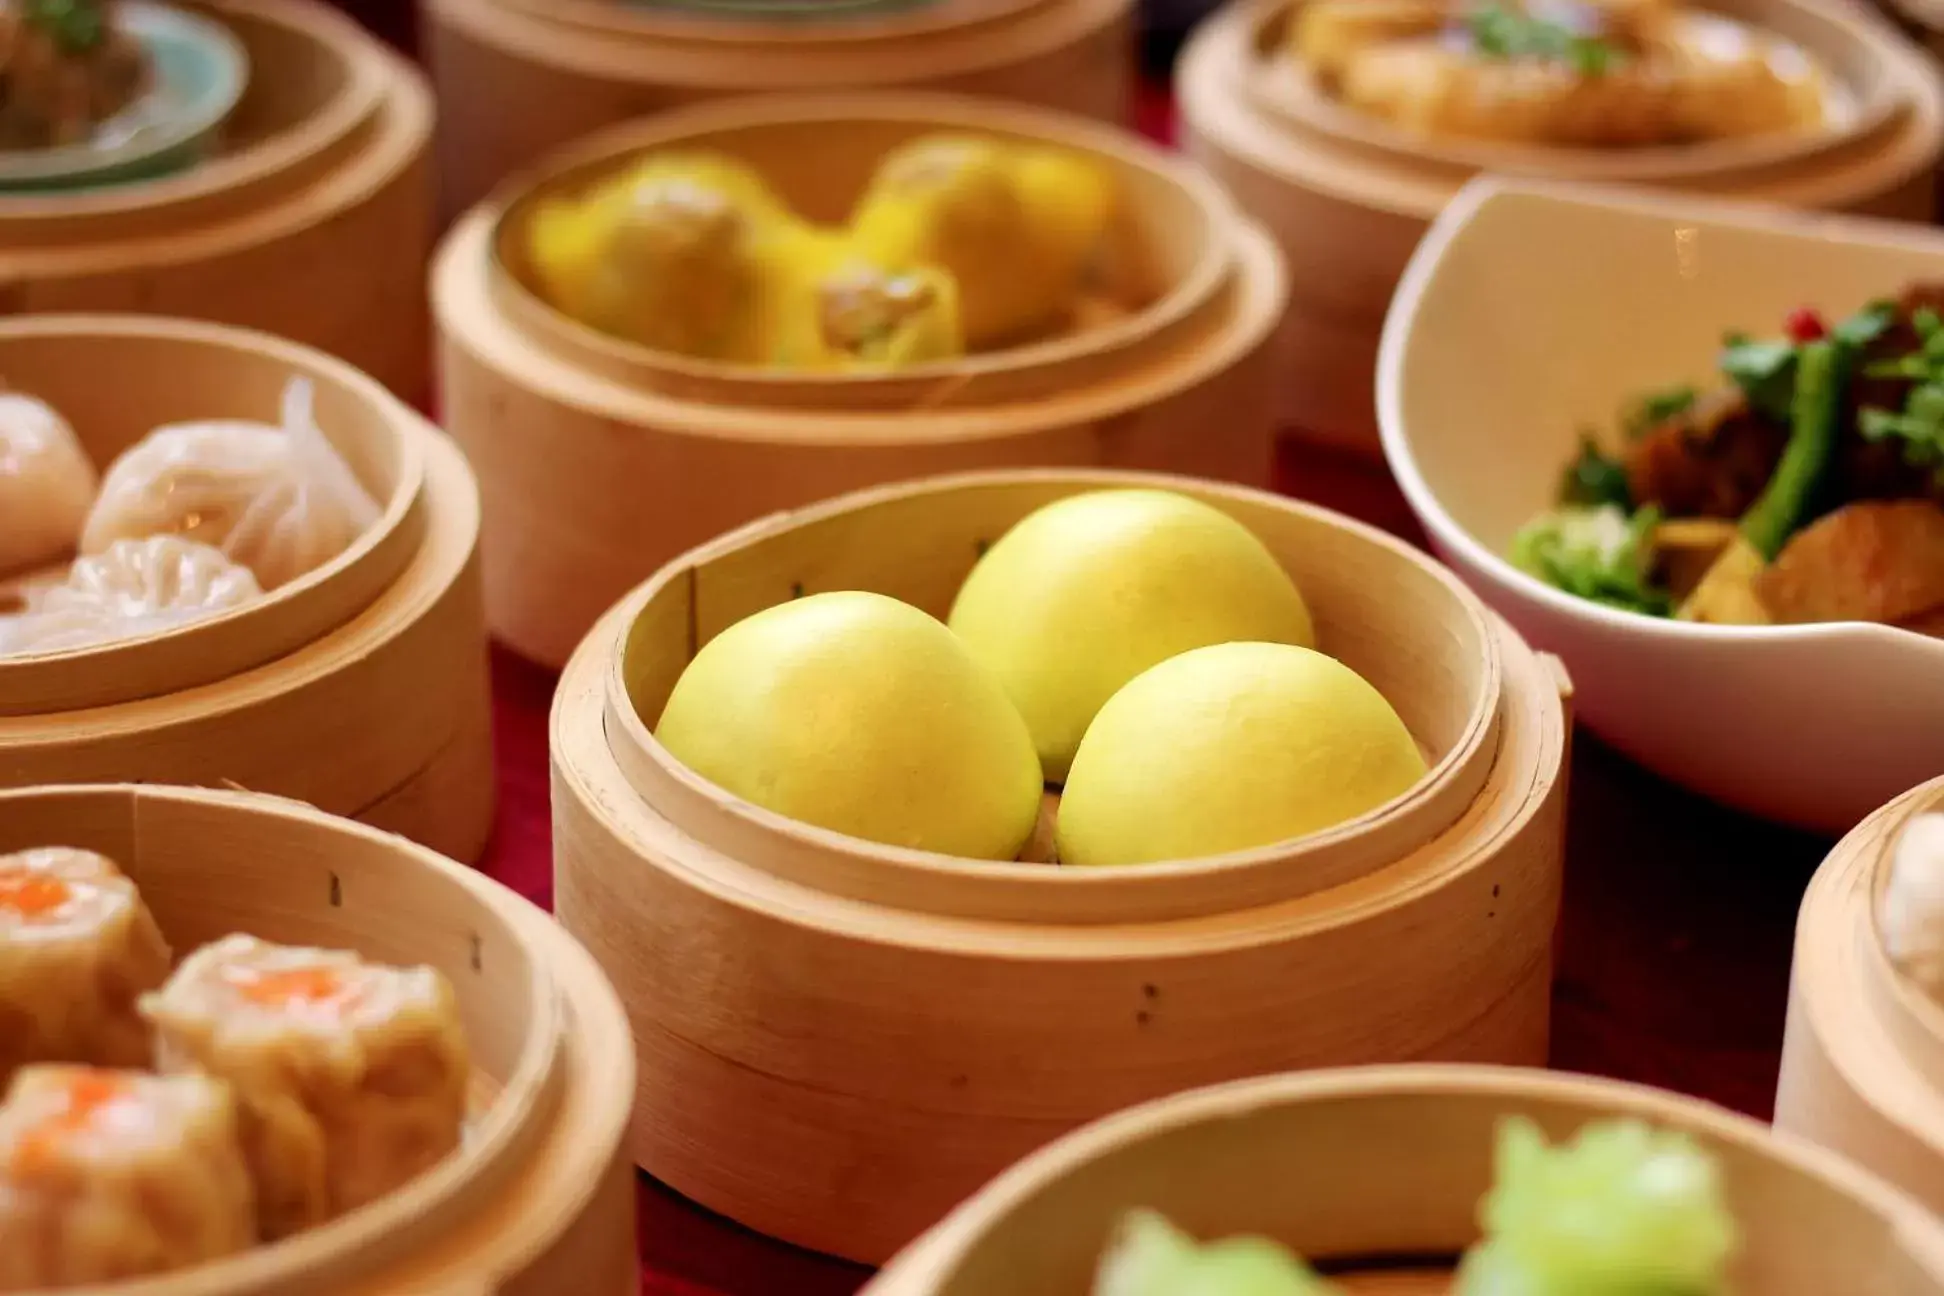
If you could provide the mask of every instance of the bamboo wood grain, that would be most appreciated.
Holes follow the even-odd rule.
[[[1944,1011],[1893,966],[1884,950],[1876,916],[1896,836],[1913,815],[1944,806],[1944,779],[1910,791],[1863,822],[1837,845],[1810,884],[1800,911],[1776,1113],[1777,1126],[1830,1147],[1896,1183],[1935,1210],[1944,1211]]]
[[[1421,1057],[1536,1062],[1545,1058],[1552,929],[1559,899],[1566,683],[1446,573],[1401,543],[1338,516],[1255,491],[1145,474],[1050,470],[971,474],[880,488],[757,522],[677,561],[618,605],[582,644],[557,693],[552,727],[557,913],[609,972],[629,1009],[640,1057],[636,1161],[683,1193],[762,1232],[847,1257],[879,1262],[1010,1159],[1116,1107],[1201,1083],[1299,1066]],[[783,820],[700,783],[656,745],[646,725],[698,644],[744,615],[802,590],[877,589],[941,614],[984,541],[1044,502],[1082,489],[1152,483],[1196,495],[1249,524],[1294,575],[1316,615],[1322,643],[1383,690],[1430,753],[1434,770],[1414,792],[1342,829],[1255,852],[1118,871],[979,863],[877,846]]]
[[[883,87],[936,89],[995,97],[1120,124],[1130,108],[1133,0],[946,0],[915,12],[834,22],[738,21],[605,3],[536,3],[532,0],[429,0],[425,8],[428,54],[445,114],[440,133],[441,210],[448,221],[556,148],[619,122],[727,96],[767,91],[831,92]]]
[[[1267,349],[1288,288],[1278,255],[1203,175],[1154,147],[1099,126],[1023,108],[946,95],[877,94],[833,97],[768,97],[700,107],[612,130],[556,158],[536,177],[511,182],[498,199],[465,217],[441,248],[432,277],[446,422],[478,472],[485,506],[487,610],[494,635],[531,659],[558,666],[605,608],[677,553],[752,518],[878,482],[984,467],[1058,465],[1146,468],[1265,485],[1272,457],[1274,372]],[[1128,200],[1123,242],[1142,251],[1155,300],[1128,320],[1054,341],[888,376],[781,375],[663,357],[572,324],[523,285],[517,232],[535,192],[553,192],[649,148],[686,145],[723,149],[761,167],[788,201],[816,217],[839,219],[887,147],[941,127],[1050,141],[1091,154],[1116,171]]]
[[[115,1285],[122,1296],[404,1296],[446,1291],[517,1296],[622,1296],[636,1288],[631,1175],[622,1147],[632,1091],[632,1067],[620,1005],[590,958],[544,916],[511,892],[419,846],[280,798],[167,787],[67,786],[0,792],[0,853],[53,842],[100,850],[127,869],[178,953],[239,929],[283,943],[345,948],[391,963],[430,963],[452,980],[488,1104],[459,1152],[386,1198],[326,1226],[224,1262],[145,1282]]]
[[[1430,221],[1478,166],[1468,152],[1446,143],[1426,148],[1361,123],[1346,127],[1341,113],[1292,113],[1287,94],[1266,93],[1292,0],[1236,0],[1201,27],[1183,54],[1177,75],[1183,147],[1228,189],[1241,209],[1268,229],[1289,264],[1293,294],[1274,352],[1289,380],[1282,384],[1281,420],[1309,435],[1370,454],[1378,454],[1373,392],[1375,356],[1384,315],[1398,278]],[[1569,150],[1519,150],[1492,168],[1512,173],[1576,175],[1624,170],[1630,182],[1805,207],[1929,222],[1934,212],[1933,177],[1944,146],[1944,86],[1922,57],[1885,26],[1852,8],[1797,0],[1724,0],[1722,11],[1788,33],[1835,68],[1867,106],[1857,130],[1814,138],[1797,149],[1755,142],[1651,150],[1625,160]]]
[[[1494,1129],[1505,1114],[1526,1114],[1558,1139],[1591,1120],[1626,1116],[1689,1132],[1718,1159],[1742,1241],[1730,1278],[1740,1296],[1814,1296],[1837,1290],[1856,1296],[1933,1296],[1944,1291],[1944,1226],[1912,1201],[1829,1153],[1774,1134],[1756,1122],[1690,1098],[1610,1081],[1519,1069],[1465,1066],[1389,1066],[1252,1080],[1172,1097],[1102,1120],[1016,1165],[951,1214],[865,1288],[865,1296],[971,1296],[992,1291],[1085,1292],[1114,1221],[1130,1207],[1156,1208],[1199,1237],[1267,1234],[1325,1265],[1398,1255],[1455,1255],[1476,1240],[1478,1199],[1491,1184]],[[1428,1296],[1445,1288],[1433,1275],[1360,1273],[1348,1291]]]
[[[88,193],[0,196],[0,314],[133,311],[198,318],[263,329],[342,357],[412,401],[425,396],[430,332],[421,281],[432,235],[432,99],[424,77],[353,22],[316,0],[204,0],[200,7],[236,31],[252,57],[252,77],[217,158],[176,177]]]
[[[247,788],[308,801],[333,813],[366,818],[467,861],[482,854],[492,821],[490,699],[477,553],[478,492],[462,457],[445,437],[362,374],[313,351],[258,334],[214,325],[139,317],[48,317],[0,322],[0,370],[65,412],[96,459],[103,463],[163,420],[228,416],[274,419],[283,382],[297,372],[312,377],[320,422],[388,507],[378,526],[345,555],[308,577],[214,622],[94,650],[0,660],[0,788],[56,783],[143,781]]]

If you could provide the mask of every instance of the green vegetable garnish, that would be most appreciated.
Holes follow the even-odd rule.
[[[1741,334],[1729,334],[1725,340],[1719,363],[1721,371],[1741,388],[1749,404],[1755,411],[1776,422],[1787,421],[1792,403],[1797,355],[1797,345],[1784,340],[1756,340]]]
[[[1622,415],[1623,430],[1629,440],[1636,439],[1664,423],[1691,410],[1698,399],[1697,389],[1689,384],[1656,392],[1650,393],[1634,402]]]
[[[1454,1296],[1724,1296],[1726,1266],[1739,1241],[1714,1162],[1691,1138],[1626,1119],[1589,1124],[1567,1143],[1549,1146],[1540,1130],[1524,1117],[1503,1121],[1498,1136],[1495,1185],[1479,1205],[1484,1239],[1466,1255],[1458,1274]]]
[[[1513,564],[1565,592],[1621,609],[1659,616],[1671,615],[1672,595],[1651,583],[1652,533],[1661,520],[1661,512],[1652,505],[1630,514],[1610,503],[1591,507],[1565,507],[1536,518],[1516,534],[1509,553]]]
[[[1894,302],[1876,300],[1836,325],[1831,334],[1838,342],[1856,350],[1861,350],[1877,339],[1895,322],[1897,310]]]
[[[1804,344],[1799,350],[1792,393],[1789,437],[1775,471],[1759,497],[1739,521],[1741,533],[1764,558],[1771,562],[1804,519],[1834,454],[1849,351],[1833,338]]]
[[[68,55],[78,55],[91,51],[102,43],[106,34],[106,24],[100,0],[23,0],[23,18],[28,24],[39,28],[51,37],[60,51]]]
[[[1559,491],[1560,503],[1572,505],[1589,505],[1612,504],[1629,511],[1632,507],[1631,489],[1624,465],[1601,451],[1591,435],[1582,434],[1580,454],[1565,472]]]
[[[1201,1245],[1152,1211],[1135,1211],[1125,1217],[1097,1275],[1093,1296],[1336,1296],[1337,1291],[1288,1250],[1266,1239],[1240,1236]]]
[[[1872,377],[1904,378],[1915,382],[1900,413],[1869,407],[1859,411],[1859,430],[1868,441],[1902,440],[1905,460],[1915,467],[1936,469],[1944,465],[1944,323],[1936,311],[1926,308],[1913,312],[1912,325],[1921,342],[1918,351],[1902,357],[1869,365],[1865,372]]]
[[[1601,38],[1582,35],[1565,26],[1495,4],[1484,5],[1467,14],[1465,21],[1474,49],[1485,57],[1504,60],[1526,58],[1569,63],[1579,75],[1590,77],[1600,77],[1624,60],[1620,50]]]

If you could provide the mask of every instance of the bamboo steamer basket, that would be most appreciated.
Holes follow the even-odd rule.
[[[891,11],[832,19],[741,19],[610,0],[426,0],[428,55],[445,112],[439,142],[443,212],[449,219],[486,197],[501,182],[559,147],[619,122],[720,97],[770,91],[838,92],[880,87],[925,88],[997,97],[1121,124],[1131,109],[1134,0],[932,0]]]
[[[1184,148],[1228,189],[1242,209],[1269,229],[1288,262],[1293,295],[1275,349],[1281,365],[1282,420],[1302,434],[1375,457],[1380,453],[1374,407],[1375,358],[1388,303],[1411,254],[1437,212],[1487,163],[1492,171],[1655,186],[1803,208],[1853,212],[1928,222],[1935,211],[1932,176],[1944,147],[1944,86],[1923,55],[1858,6],[1813,0],[1710,0],[1710,8],[1788,36],[1831,67],[1854,111],[1846,128],[1791,144],[1757,140],[1619,152],[1418,142],[1322,98],[1279,57],[1295,0],[1236,0],[1201,27],[1182,56],[1176,79]]]
[[[391,964],[434,966],[452,982],[473,1056],[475,1117],[463,1149],[387,1197],[329,1224],[238,1257],[149,1281],[113,1285],[124,1296],[556,1296],[632,1296],[638,1286],[632,1172],[624,1148],[633,1070],[621,1005],[595,965],[546,915],[513,893],[419,846],[275,797],[170,787],[97,785],[0,791],[0,854],[52,844],[96,850],[115,860],[134,881],[177,955],[238,930],[279,943],[345,949]]]
[[[89,191],[0,195],[0,315],[57,312],[141,312],[206,319],[269,331],[338,355],[415,402],[427,395],[429,327],[421,285],[432,237],[430,150],[433,110],[427,82],[413,67],[332,7],[309,0],[208,0],[196,6],[230,27],[246,47],[252,68],[245,96],[228,122],[216,157],[176,176]]]
[[[552,717],[557,916],[607,969],[630,1012],[639,1058],[636,1162],[678,1191],[761,1232],[828,1253],[879,1263],[1010,1160],[1107,1111],[1194,1085],[1296,1067],[1417,1058],[1542,1063],[1547,1049],[1552,935],[1559,898],[1568,721],[1559,666],[1534,654],[1451,576],[1405,544],[1342,517],[1262,492],[1151,474],[1037,470],[961,475],[880,488],[763,520],[682,557],[624,599],[585,640],[563,677]],[[807,592],[875,589],[942,616],[981,548],[1041,504],[1088,489],[1133,485],[1178,489],[1231,513],[1264,540],[1305,591],[1323,645],[1385,692],[1426,749],[1433,771],[1408,795],[1330,833],[1222,857],[1107,871],[978,862],[875,845],[792,822],[728,797],[671,760],[647,727],[697,646],[751,612]]]
[[[89,649],[0,658],[0,787],[83,782],[154,782],[235,787],[287,796],[412,837],[459,859],[477,859],[490,833],[494,801],[485,631],[477,562],[478,494],[463,458],[445,437],[368,377],[333,358],[279,339],[218,325],[140,316],[44,316],[0,322],[0,371],[65,414],[100,468],[163,422],[228,417],[276,422],[283,385],[296,374],[312,380],[317,419],[384,509],[380,521],[339,558],[241,608],[164,633]]]
[[[525,656],[558,668],[605,608],[679,552],[756,517],[871,484],[948,471],[1016,465],[1127,466],[1265,486],[1271,470],[1275,373],[1268,347],[1287,290],[1279,256],[1258,228],[1236,217],[1225,196],[1192,166],[1121,132],[1038,111],[960,97],[882,93],[843,97],[770,97],[703,106],[610,131],[554,159],[537,179],[517,181],[462,221],[441,248],[432,278],[445,420],[479,474],[484,501],[487,604],[493,634]],[[1119,174],[1126,215],[1121,227],[1153,302],[1129,318],[1052,341],[874,376],[788,373],[686,360],[607,337],[558,314],[529,289],[520,234],[535,204],[645,151],[672,146],[719,149],[751,162],[808,218],[840,222],[887,148],[940,128],[1055,143],[1095,157]]]
[[[1686,1132],[1716,1158],[1742,1240],[1729,1280],[1741,1296],[1814,1296],[1835,1290],[1859,1296],[1933,1296],[1944,1291],[1944,1226],[1895,1190],[1820,1150],[1774,1134],[1759,1123],[1694,1099],[1618,1082],[1510,1068],[1423,1065],[1359,1068],[1246,1081],[1164,1099],[1105,1119],[1015,1166],[950,1215],[864,1289],[864,1296],[963,1296],[995,1290],[1085,1294],[1115,1221],[1129,1208],[1154,1208],[1202,1239],[1253,1233],[1276,1238],[1309,1258],[1353,1296],[1444,1296],[1456,1256],[1478,1239],[1477,1203],[1492,1183],[1495,1127],[1501,1118],[1523,1113],[1557,1141],[1592,1120],[1631,1118]]]
[[[1808,886],[1798,919],[1790,1000],[1776,1108],[1776,1125],[1828,1146],[1903,1188],[1935,1211],[1944,1212],[1944,1011],[1890,962],[1878,927],[1878,906],[1889,877],[1892,848],[1904,825],[1917,814],[1944,808],[1944,778],[1914,789],[1872,815],[1840,841]]]

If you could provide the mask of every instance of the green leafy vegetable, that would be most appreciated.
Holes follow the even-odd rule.
[[[1671,594],[1651,583],[1652,533],[1662,518],[1659,509],[1649,506],[1631,514],[1612,502],[1591,507],[1565,507],[1538,517],[1517,532],[1509,554],[1515,565],[1565,592],[1610,606],[1651,615],[1666,616],[1672,612]]]
[[[1502,1122],[1498,1136],[1495,1185],[1479,1205],[1484,1239],[1466,1255],[1458,1274],[1454,1296],[1725,1296],[1725,1268],[1738,1243],[1736,1226],[1725,1202],[1718,1169],[1712,1158],[1685,1134],[1657,1130],[1632,1119],[1587,1124],[1571,1141],[1550,1147],[1539,1129],[1523,1117]]]
[[[1772,561],[1803,520],[1835,453],[1848,358],[1847,350],[1832,338],[1804,344],[1799,350],[1797,379],[1793,385],[1789,437],[1774,473],[1755,503],[1745,512],[1739,524],[1742,534],[1764,559]]]
[[[1584,505],[1612,504],[1629,511],[1632,507],[1631,489],[1624,464],[1601,452],[1593,436],[1582,434],[1580,455],[1569,466],[1564,475],[1559,492],[1560,503]]]
[[[1629,440],[1636,439],[1657,427],[1691,410],[1698,399],[1697,389],[1689,384],[1645,395],[1632,404],[1622,415],[1623,429]]]
[[[1730,334],[1725,340],[1719,363],[1721,371],[1741,388],[1751,407],[1765,417],[1777,422],[1787,422],[1793,398],[1797,347],[1787,340],[1756,340],[1741,334]]]
[[[1600,77],[1624,60],[1620,50],[1601,38],[1579,34],[1567,27],[1494,3],[1472,10],[1465,21],[1474,48],[1484,57],[1507,60],[1525,58],[1569,63],[1578,74],[1588,77]]]
[[[1135,1211],[1126,1216],[1099,1269],[1093,1296],[1336,1296],[1336,1290],[1288,1250],[1266,1239],[1241,1236],[1200,1245],[1152,1211]]]
[[[1832,331],[1832,336],[1843,345],[1859,351],[1871,344],[1894,324],[1897,314],[1896,303],[1880,300],[1869,304],[1837,325]]]
[[[1906,461],[1916,467],[1937,469],[1944,466],[1944,322],[1934,310],[1920,308],[1911,318],[1920,343],[1917,351],[1903,357],[1870,365],[1865,372],[1872,377],[1906,378],[1915,383],[1900,412],[1865,407],[1859,414],[1860,433],[1869,441],[1901,440]]]
[[[62,53],[75,56],[91,51],[101,44],[106,34],[106,23],[100,0],[24,0],[22,12],[25,21],[48,34]]]

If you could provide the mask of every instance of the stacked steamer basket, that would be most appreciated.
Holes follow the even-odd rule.
[[[42,316],[0,323],[0,371],[65,416],[100,469],[159,424],[221,418],[273,420],[284,388],[297,375],[314,384],[316,420],[383,510],[377,523],[334,560],[238,609],[143,638],[76,650],[0,657],[0,786],[131,781],[239,787],[287,796],[412,837],[459,859],[477,859],[490,833],[493,806],[489,692],[476,551],[479,521],[477,488],[456,447],[379,385],[342,362],[280,340],[222,326],[140,317]]]
[[[1944,779],[1914,789],[1866,819],[1840,842],[1817,873],[1805,895],[1798,921],[1787,1030],[1776,1108],[1776,1125],[1831,1147],[1904,1188],[1934,1209],[1944,1209],[1944,1010],[1891,962],[1882,933],[1881,916],[1893,850],[1903,830],[1917,815],[1944,808]]]
[[[1423,1057],[1539,1064],[1547,1051],[1552,932],[1559,898],[1568,720],[1558,665],[1533,653],[1454,579],[1406,545],[1339,516],[1257,491],[1145,474],[1042,470],[962,475],[867,491],[754,524],[680,558],[623,600],[580,646],[556,695],[552,732],[557,914],[613,978],[633,1021],[640,1083],[633,1153],[651,1174],[712,1209],[773,1236],[855,1259],[880,1262],[1008,1162],[1091,1118],[1189,1086],[1292,1068]],[[1094,489],[1132,484],[1174,489],[1229,513],[1262,540],[1308,599],[1320,645],[1388,697],[1427,756],[1431,772],[1408,793],[1342,827],[1275,846],[1192,861],[1097,869],[982,862],[880,846],[792,822],[725,795],[674,761],[649,728],[700,645],[752,612],[821,590],[876,590],[942,617],[982,548],[1043,504]]]
[[[1493,1130],[1502,1116],[1525,1114],[1556,1141],[1592,1121],[1632,1119],[1691,1136],[1717,1163],[1741,1243],[1729,1280],[1741,1296],[1814,1296],[1825,1291],[1932,1296],[1944,1291],[1944,1230],[1915,1203],[1831,1156],[1775,1136],[1760,1124],[1688,1098],[1605,1081],[1488,1067],[1395,1067],[1272,1078],[1187,1094],[1117,1115],[1060,1142],[1009,1171],[942,1222],[866,1287],[867,1296],[966,1296],[994,1290],[1084,1293],[1120,1215],[1133,1208],[1155,1209],[1201,1239],[1259,1234],[1284,1243],[1326,1269],[1345,1294],[1439,1296],[1450,1291],[1449,1262],[1478,1238],[1479,1198],[1493,1181]]]
[[[1280,259],[1266,237],[1198,170],[1120,132],[1048,113],[953,96],[881,94],[836,98],[758,98],[690,109],[605,133],[552,160],[538,178],[519,181],[459,222],[439,253],[432,280],[446,425],[479,473],[485,512],[487,606],[494,635],[529,658],[560,666],[595,619],[628,589],[685,549],[757,517],[858,487],[937,472],[1015,465],[1138,467],[1263,486],[1271,469],[1275,374],[1267,348],[1286,295]],[[536,295],[522,240],[536,206],[651,150],[715,149],[752,164],[792,206],[813,220],[841,222],[887,149],[939,130],[1058,145],[1094,160],[1115,177],[1121,208],[1113,235],[1126,240],[1149,305],[1124,319],[1034,344],[875,374],[813,374],[699,362],[620,341],[573,322]]]
[[[152,1288],[183,1296],[263,1296],[329,1292],[333,1296],[405,1296],[430,1292],[623,1296],[637,1289],[631,1169],[624,1148],[632,1072],[621,1008],[591,959],[538,910],[500,886],[400,839],[272,797],[176,788],[95,785],[0,792],[0,855],[57,843],[106,855],[132,880],[177,954],[238,931],[281,944],[346,950],[394,966],[431,965],[452,984],[474,1069],[470,1127],[461,1149],[384,1198],[293,1238],[163,1278]]]
[[[193,317],[263,329],[341,356],[413,401],[426,394],[428,331],[421,284],[431,236],[431,96],[422,75],[345,17],[312,0],[213,0],[198,10],[231,33],[247,57],[247,85],[207,155],[171,175],[85,187],[0,193],[0,313],[130,310]]]
[[[1269,227],[1289,262],[1293,297],[1278,344],[1287,422],[1307,434],[1373,454],[1378,452],[1373,393],[1375,357],[1385,311],[1401,273],[1428,224],[1469,177],[1481,171],[1643,184],[1806,208],[1851,211],[1928,222],[1933,212],[1932,174],[1944,145],[1944,89],[1926,58],[1858,7],[1803,0],[1719,0],[1711,9],[1794,42],[1828,69],[1842,111],[1836,127],[1811,134],[1603,151],[1514,146],[1410,135],[1328,98],[1287,53],[1288,35],[1303,0],[1237,0],[1203,26],[1183,55],[1177,82],[1185,145],[1233,194],[1239,206]]]
[[[919,87],[994,96],[1113,122],[1124,121],[1130,105],[1131,0],[685,0],[427,0],[428,50],[444,111],[440,155],[443,211],[450,217],[483,198],[505,178],[556,148],[607,126],[706,99],[765,91],[840,92],[873,87]]]

